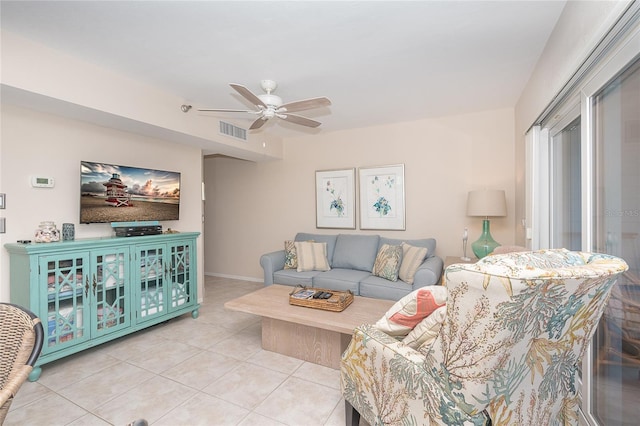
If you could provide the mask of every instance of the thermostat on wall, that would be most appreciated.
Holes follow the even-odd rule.
[[[32,187],[50,188],[54,187],[54,178],[50,177],[32,176],[31,179],[31,183]]]

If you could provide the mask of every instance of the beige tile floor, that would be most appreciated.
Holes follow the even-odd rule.
[[[261,349],[260,318],[248,314],[224,310],[223,306],[226,301],[262,287],[262,283],[207,277],[205,285],[205,298],[196,321],[187,315],[44,366],[41,378],[36,382],[27,382],[21,388],[5,421],[4,425],[124,425],[138,418],[145,418],[153,425],[305,425],[344,425],[344,403],[339,390],[339,371]]]

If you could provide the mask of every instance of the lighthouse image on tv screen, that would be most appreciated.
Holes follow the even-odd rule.
[[[180,172],[175,172],[81,161],[81,190],[80,223],[94,223],[163,220],[179,220],[180,190]]]

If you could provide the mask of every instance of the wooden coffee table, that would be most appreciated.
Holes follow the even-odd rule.
[[[279,353],[336,369],[339,368],[341,355],[350,341],[354,328],[362,324],[377,322],[395,302],[393,301],[355,296],[351,305],[341,312],[335,312],[293,305],[289,305],[289,295],[294,287],[274,284],[224,303],[225,308],[257,315],[262,317],[262,345],[263,349]]]

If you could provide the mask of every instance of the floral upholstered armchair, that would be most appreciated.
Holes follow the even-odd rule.
[[[617,276],[628,268],[623,260],[609,255],[567,251],[560,249],[531,252],[517,252],[486,257],[477,263],[451,265],[446,271],[446,295],[440,304],[436,293],[398,302],[407,312],[387,315],[386,320],[395,320],[396,331],[404,327],[408,337],[392,335],[380,325],[384,318],[375,325],[364,325],[357,328],[341,362],[341,384],[347,410],[347,424],[357,424],[361,415],[370,425],[463,425],[528,425],[577,424],[576,372],[601,316]],[[442,319],[432,337],[417,347],[406,326],[420,319],[420,313],[429,315],[419,322],[428,321],[439,312]]]

